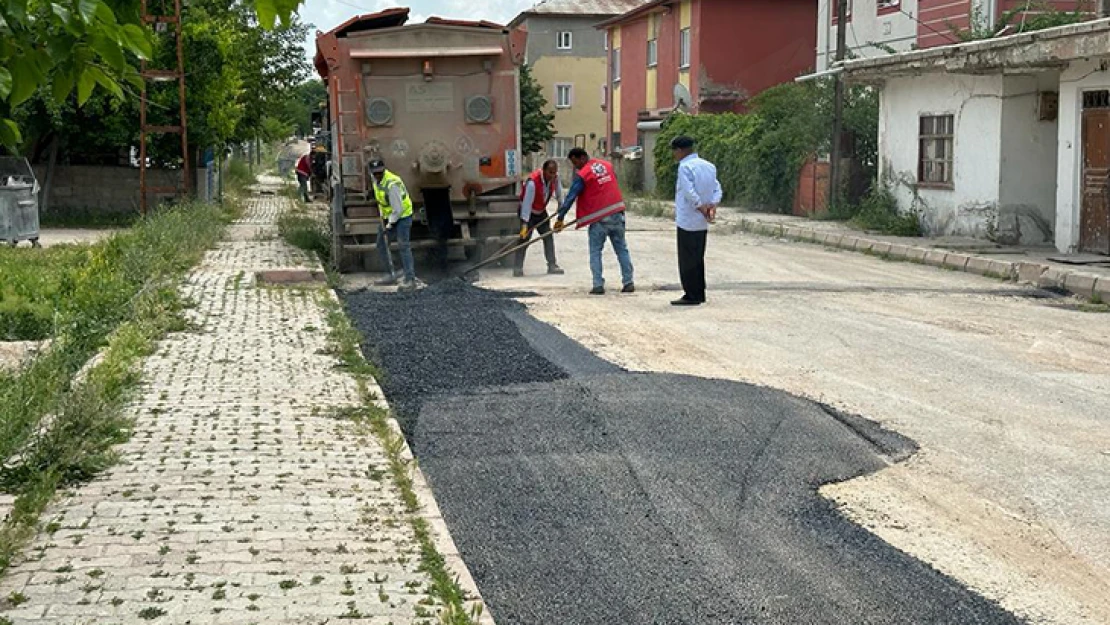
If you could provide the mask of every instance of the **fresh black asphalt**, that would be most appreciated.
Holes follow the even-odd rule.
[[[519,302],[459,284],[443,284],[411,295],[356,293],[344,295],[349,311],[366,338],[366,353],[386,371],[383,388],[395,408],[462,555],[500,625],[737,624],[1018,624],[1018,618],[845,519],[816,492],[819,486],[875,471],[912,452],[913,443],[865,420],[846,417],[781,392],[739,383],[677,375],[627,373],[601,360],[550,327],[527,316]]]

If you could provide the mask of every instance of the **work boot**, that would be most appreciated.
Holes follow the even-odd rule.
[[[396,276],[390,275],[386,277],[378,280],[374,282],[374,286],[395,286],[398,282]]]
[[[671,305],[676,306],[696,306],[702,304],[703,302],[692,299],[690,299],[685,296],[671,302]]]
[[[597,286],[592,289],[588,294],[595,295],[605,295],[605,290],[603,286]]]
[[[552,264],[548,266],[547,273],[551,275],[562,275],[566,272],[556,264]]]
[[[398,292],[414,292],[417,288],[417,284],[415,280],[404,279],[398,287]]]
[[[629,283],[624,285],[621,291],[623,293],[635,293],[635,287],[634,283]]]

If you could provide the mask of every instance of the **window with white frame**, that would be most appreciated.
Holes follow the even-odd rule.
[[[621,52],[620,48],[614,48],[611,54],[612,58],[611,62],[612,80],[615,83],[619,83],[621,79]]]
[[[652,15],[649,19],[649,37],[647,43],[647,51],[646,55],[648,68],[656,67],[658,63],[658,23],[659,25],[658,15]]]
[[[942,115],[921,115],[919,123],[919,175],[918,180],[920,185],[946,188],[952,188],[953,181],[954,116],[950,114]]]
[[[603,40],[604,50],[608,51],[609,49],[609,31],[606,30],[603,34]]]
[[[572,107],[573,89],[571,84],[567,83],[555,84],[555,107],[559,109],[564,109]]]
[[[680,54],[679,65],[681,69],[689,69],[691,64],[691,28],[685,28],[680,31]]]
[[[573,43],[572,31],[559,31],[557,34],[557,49],[562,50],[568,50],[572,49]]]
[[[547,150],[547,155],[549,158],[560,159],[567,158],[568,153],[573,147],[573,139],[564,137],[555,137],[548,141]]]

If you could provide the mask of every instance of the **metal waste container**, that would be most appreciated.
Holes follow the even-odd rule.
[[[21,241],[30,241],[33,247],[39,247],[39,209],[38,200],[39,186],[29,163],[24,157],[0,157],[0,242],[6,242],[14,247]]]

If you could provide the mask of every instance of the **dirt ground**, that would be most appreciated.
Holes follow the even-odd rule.
[[[628,239],[636,270],[637,294],[618,295],[619,275],[611,250],[605,250],[609,295],[590,297],[585,232],[564,233],[557,238],[558,256],[567,276],[544,276],[542,250],[531,248],[524,278],[512,278],[506,268],[483,272],[481,287],[534,290],[539,296],[525,299],[530,311],[609,360],[634,370],[673,372],[752,382],[792,392],[877,421],[917,441],[922,450],[911,459],[873,475],[823,488],[823,493],[840,504],[844,513],[897,547],[928,562],[1035,623],[1082,624],[1110,623],[1110,356],[1110,316],[1075,311],[1074,301],[985,278],[720,230],[711,235],[708,254],[709,305],[677,309],[668,302],[679,295],[673,226],[665,220],[630,217]]]

